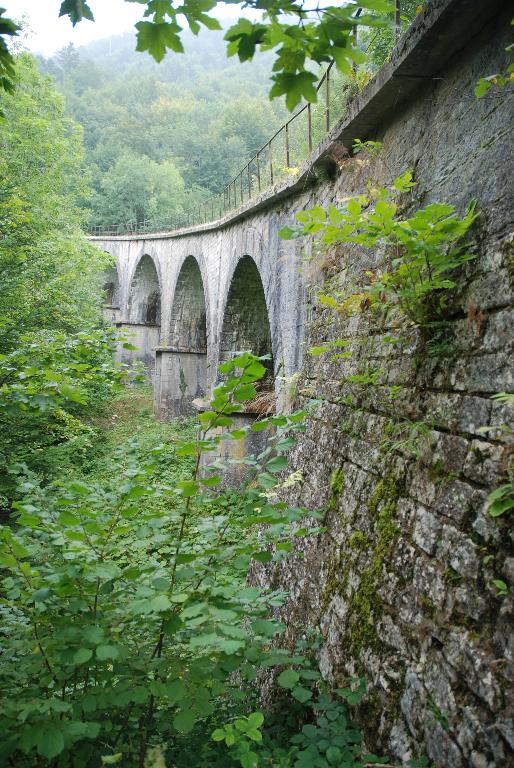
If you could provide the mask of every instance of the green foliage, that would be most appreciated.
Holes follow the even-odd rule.
[[[375,271],[366,273],[363,277],[364,284],[361,292],[347,297],[343,303],[332,299],[333,306],[341,311],[357,306],[380,309],[390,315],[402,315],[415,324],[423,325],[444,312],[446,305],[445,292],[456,286],[452,276],[456,269],[475,256],[461,245],[462,240],[477,217],[474,204],[470,203],[464,216],[458,217],[453,206],[435,202],[405,218],[401,216],[400,197],[414,186],[411,172],[407,171],[394,180],[390,187],[369,185],[366,193],[350,199],[341,208],[331,205],[326,211],[319,206],[296,214],[301,226],[284,229],[281,234],[285,239],[307,235],[319,235],[325,245],[330,246],[343,243],[374,250],[382,255]]]
[[[158,163],[146,157],[125,154],[120,156],[102,177],[100,183],[100,192],[96,193],[92,202],[95,223],[108,226],[114,222],[122,222],[140,227],[146,220],[163,221],[182,213],[185,199],[184,180],[171,159]]]
[[[380,27],[367,29],[363,30],[361,41],[362,45],[367,52],[367,66],[374,70],[382,66],[388,59],[396,41],[396,31],[392,12],[388,19],[388,23]],[[403,33],[410,25],[427,4],[428,0],[401,0],[400,33]]]
[[[134,224],[150,218],[156,226],[161,219],[168,223],[184,212],[193,212],[200,202],[223,187],[278,128],[286,114],[283,105],[269,103],[266,93],[270,72],[270,56],[261,55],[250,67],[225,60],[222,33],[202,33],[198,39],[188,34],[184,56],[167,58],[159,64],[133,51],[133,40],[130,35],[90,44],[78,52],[71,45],[46,61],[39,61],[42,70],[53,75],[57,86],[65,96],[68,113],[83,125],[87,159],[94,195],[83,204],[91,210],[91,222],[96,225]]]
[[[16,60],[16,81],[19,87],[15,95],[0,93],[0,105],[6,117],[0,123],[0,140],[2,147],[0,163],[0,310],[1,341],[0,352],[12,350],[21,335],[36,330],[76,332],[86,331],[98,324],[101,295],[101,271],[108,264],[107,257],[86,242],[81,231],[83,212],[80,207],[88,197],[87,177],[84,166],[84,152],[81,128],[64,115],[63,100],[47,77],[40,76],[31,57],[22,54]]]
[[[489,514],[493,517],[498,517],[511,510],[514,509],[514,483],[510,482],[500,486],[490,493],[488,497],[489,509]]]
[[[501,485],[490,493],[488,497],[488,510],[490,515],[495,518],[500,517],[506,513],[511,513],[514,508],[514,463],[509,456],[509,463],[507,468],[506,477],[507,482]],[[491,399],[508,407],[514,407],[514,394],[502,392],[492,396]],[[514,432],[511,426],[504,424],[500,426],[499,433],[501,437],[508,438],[512,438]],[[484,428],[488,432],[490,428]]]
[[[240,717],[235,719],[233,723],[229,723],[220,728],[215,730],[212,734],[212,739],[216,742],[224,741],[226,746],[232,748],[232,752],[243,768],[256,768],[259,762],[258,754],[252,749],[254,744],[262,741],[262,737],[261,728],[265,718],[261,712],[254,712],[246,717]]]
[[[59,17],[68,16],[74,26],[83,19],[87,19],[93,21],[94,17],[88,3],[83,0],[63,0],[59,13]]]
[[[121,381],[122,371],[114,368],[112,362],[116,338],[111,330],[70,335],[42,333],[20,337],[18,347],[8,354],[0,355],[0,454],[1,458],[0,483],[0,498],[5,504],[12,498],[21,465],[39,473],[41,477],[51,478],[62,465],[63,457],[59,447],[65,444],[76,460],[88,450],[93,430],[82,420],[93,413],[111,396]]]
[[[0,355],[0,507],[7,507],[15,492],[13,465],[22,463],[45,478],[52,477],[62,458],[59,450],[65,443],[74,449],[76,458],[87,451],[92,430],[88,420],[113,392],[121,374],[113,368],[114,335],[101,329],[101,273],[109,258],[87,244],[81,230],[82,214],[80,205],[88,193],[84,178],[84,154],[81,129],[64,115],[63,100],[46,77],[40,76],[31,57],[23,55],[16,58],[15,77],[19,87],[15,95],[0,93],[0,104],[6,117],[0,122],[1,157],[0,162]]]
[[[231,426],[230,415],[255,394],[254,383],[267,372],[260,359],[245,354],[222,366],[226,379],[215,391],[211,411],[201,414],[199,438],[175,445],[174,457],[189,457],[190,474],[169,486],[165,469],[170,461],[169,449],[159,445],[142,459],[135,443],[122,453],[103,484],[70,478],[44,488],[30,472],[23,477],[13,525],[2,526],[0,561],[4,570],[2,610],[9,653],[2,657],[0,672],[7,703],[0,716],[2,732],[8,734],[1,747],[3,759],[15,759],[18,765],[37,765],[40,758],[67,760],[72,752],[75,765],[86,765],[107,755],[123,753],[125,765],[135,764],[151,743],[167,743],[170,749],[199,722],[211,716],[219,702],[233,695],[237,701],[240,682],[254,680],[257,666],[289,663],[288,652],[269,649],[269,641],[283,626],[264,618],[269,605],[280,603],[280,596],[243,585],[251,559],[283,557],[290,537],[305,513],[262,498],[262,491],[268,489],[269,468],[277,472],[282,463],[272,464],[286,432],[301,429],[301,413],[282,418],[269,447],[254,465],[253,482],[242,494],[239,506],[222,507],[223,492],[211,496],[215,469],[201,465],[201,456],[223,438],[212,433],[218,425]]]
[[[406,418],[402,418],[392,424],[391,428],[382,441],[382,450],[386,453],[398,452],[420,459],[424,453],[428,452],[430,448],[430,442],[432,435],[432,427],[429,423],[422,421],[413,421]]]

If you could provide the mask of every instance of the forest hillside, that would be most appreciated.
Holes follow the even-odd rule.
[[[146,54],[136,52],[134,35],[128,34],[92,43],[79,49],[69,46],[48,59],[39,58],[40,71],[52,75],[58,88],[65,97],[68,115],[83,126],[87,160],[93,192],[91,199],[91,224],[104,226],[131,221],[138,223],[149,218],[156,219],[179,215],[216,192],[231,179],[286,118],[287,112],[282,100],[270,102],[268,96],[272,57],[262,53],[251,63],[241,64],[235,59],[227,58],[223,32],[209,31],[197,36],[185,35],[185,54],[166,57],[159,65]]]

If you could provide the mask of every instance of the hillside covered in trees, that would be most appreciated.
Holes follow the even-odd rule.
[[[189,209],[222,188],[267,140],[286,117],[287,111],[282,101],[268,99],[272,59],[263,53],[254,62],[241,65],[236,59],[227,59],[223,32],[205,32],[197,37],[186,35],[184,55],[169,55],[159,65],[146,54],[136,52],[134,35],[129,34],[97,42],[79,49],[69,46],[50,59],[38,59],[41,71],[52,75],[58,88],[65,97],[67,113],[83,126],[87,161],[93,193],[90,202],[90,224],[106,226],[121,222],[168,218]]]

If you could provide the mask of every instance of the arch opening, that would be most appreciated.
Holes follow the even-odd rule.
[[[170,324],[170,347],[159,347],[156,352],[156,412],[159,418],[165,419],[177,415],[196,413],[194,401],[203,398],[206,392],[206,367],[207,345],[206,305],[203,281],[198,263],[193,256],[188,256],[183,263],[179,273],[173,299]]]
[[[119,309],[121,297],[120,285],[118,273],[116,267],[112,266],[105,270],[103,287],[104,297],[104,302],[106,306],[115,309]]]
[[[223,361],[241,352],[248,351],[256,355],[270,355],[270,360],[267,364],[271,374],[273,370],[271,334],[268,313],[262,281],[254,260],[249,256],[244,256],[238,263],[232,278],[225,309],[220,341],[220,360]]]
[[[146,325],[160,325],[161,319],[161,293],[159,280],[155,263],[149,255],[144,255],[139,262],[135,271],[130,288],[128,308],[128,318],[131,323]]]
[[[239,412],[230,414],[234,424],[231,428],[246,429],[256,418],[274,413],[276,407],[274,385],[274,373],[271,331],[263,284],[255,261],[250,256],[246,255],[240,259],[232,276],[225,307],[221,332],[219,357],[221,362],[245,352],[250,352],[259,356],[267,355],[269,359],[265,363],[268,373],[254,385],[257,392],[256,397],[244,404]],[[240,460],[245,456],[259,455],[265,447],[268,434],[267,430],[255,432],[249,430],[241,440],[221,441],[217,450],[203,456],[202,461],[205,466],[219,460],[231,468],[225,473],[223,483],[228,486],[236,485],[244,481],[249,468]],[[224,428],[219,428],[218,432],[222,432]]]
[[[203,281],[198,263],[193,256],[188,256],[184,262],[180,271],[176,287],[172,310],[170,329],[171,344],[181,350],[202,353],[207,353],[206,307]]]

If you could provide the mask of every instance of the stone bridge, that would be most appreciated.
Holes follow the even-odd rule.
[[[303,557],[268,565],[258,578],[291,596],[280,611],[290,648],[310,625],[321,635],[321,673],[338,686],[354,674],[367,678],[369,693],[357,712],[374,752],[391,755],[395,765],[428,755],[431,764],[448,768],[501,768],[514,765],[514,645],[514,561],[508,514],[494,520],[489,513],[488,494],[504,482],[513,456],[504,436],[514,427],[513,408],[493,394],[513,391],[514,259],[512,227],[512,89],[495,87],[478,102],[473,91],[478,78],[507,70],[512,3],[491,0],[432,0],[399,42],[390,60],[348,107],[346,115],[291,182],[277,186],[227,218],[187,230],[135,237],[96,238],[96,245],[114,255],[117,267],[108,279],[109,315],[132,332],[155,383],[157,413],[163,418],[190,410],[193,398],[207,393],[216,379],[216,364],[233,351],[247,348],[271,355],[280,408],[287,404],[286,377],[300,371],[296,403],[302,406],[311,391],[323,398],[288,459],[299,480],[288,492],[292,505],[323,510],[325,532],[301,543]],[[328,278],[332,289],[351,293],[362,272],[375,266],[378,255],[336,250],[318,254],[310,241],[282,241],[277,233],[300,209],[362,193],[368,181],[390,180],[409,167],[417,184],[406,204],[412,210],[437,200],[453,204],[461,213],[473,197],[481,214],[474,235],[474,258],[460,271],[441,335],[431,338],[414,328],[405,346],[388,344],[386,330],[368,312],[340,317],[309,300],[317,285]],[[303,348],[339,338],[351,341],[352,357],[335,361],[303,355]],[[355,138],[382,141],[382,158],[371,165],[345,152]],[[366,388],[353,385],[352,375],[378,370],[377,384]],[[391,434],[402,434],[403,444],[391,449]],[[422,425],[424,440],[411,438]],[[497,583],[506,584],[506,594],[498,594]]]
[[[280,377],[289,375],[299,368],[305,309],[303,280],[298,267],[298,255],[294,246],[279,239],[278,231],[289,216],[266,212],[246,219],[206,227],[200,232],[149,235],[136,239],[125,237],[101,241],[99,245],[115,257],[117,268],[112,268],[107,279],[109,305],[104,309],[139,349],[134,352],[120,350],[120,356],[126,363],[134,358],[143,360],[151,373],[154,382],[157,414],[162,418],[190,412],[192,400],[208,393],[215,382],[218,363],[237,351],[248,350],[271,356],[274,373]]]

